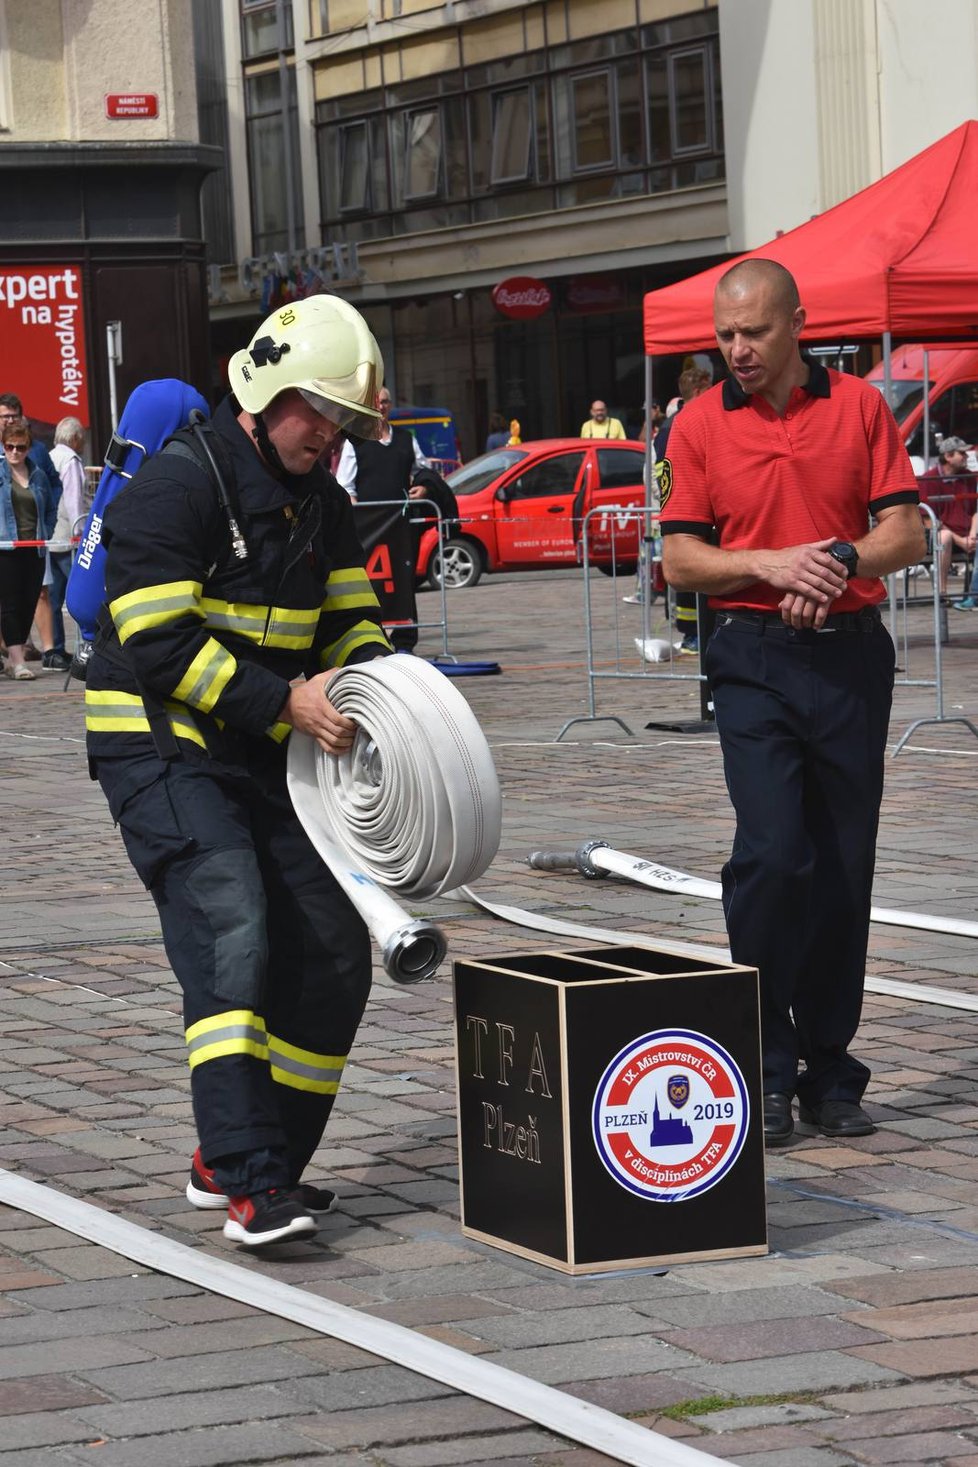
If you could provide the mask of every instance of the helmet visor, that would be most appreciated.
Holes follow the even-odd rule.
[[[346,403],[303,386],[298,389],[304,400],[318,413],[334,424],[339,429],[363,438],[371,439],[377,437],[380,421],[379,410],[360,405]]]

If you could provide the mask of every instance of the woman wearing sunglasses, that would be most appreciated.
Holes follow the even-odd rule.
[[[0,462],[0,542],[47,540],[53,530],[58,509],[47,478],[28,456],[32,441],[29,423],[23,417],[6,420],[3,426],[3,458]],[[5,675],[17,680],[33,680],[35,675],[25,662],[25,651],[44,574],[45,554],[43,547],[25,546],[11,549],[0,549],[0,634],[9,654],[4,669]]]

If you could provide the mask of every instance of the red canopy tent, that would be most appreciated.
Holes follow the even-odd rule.
[[[869,187],[799,227],[738,259],[761,256],[779,261],[795,276],[808,317],[804,336],[812,341],[893,336],[915,341],[942,336],[978,337],[978,121],[968,121]],[[712,295],[717,279],[736,261],[732,260],[672,285],[647,294],[644,299],[644,343],[647,356],[715,348],[712,324]]]

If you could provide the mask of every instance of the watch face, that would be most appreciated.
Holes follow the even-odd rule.
[[[848,576],[852,576],[855,572],[858,561],[858,555],[853,545],[849,542],[835,542],[829,553],[846,568]]]

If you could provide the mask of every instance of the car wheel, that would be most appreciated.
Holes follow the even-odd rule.
[[[478,548],[473,542],[463,539],[449,539],[432,555],[427,576],[435,588],[441,585],[442,567],[444,562],[444,581],[447,589],[461,589],[475,586],[481,578],[484,568],[482,556]]]
[[[597,569],[603,574],[610,577],[614,575],[625,577],[634,575],[637,570],[637,562],[619,560],[614,564],[607,562],[597,562]]]

